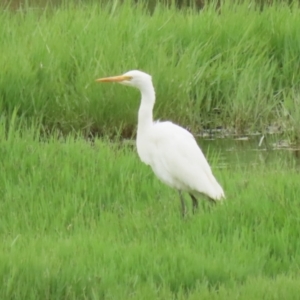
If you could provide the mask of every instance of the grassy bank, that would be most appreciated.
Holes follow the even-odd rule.
[[[27,9],[17,11],[1,10],[0,15],[0,42],[1,46],[0,69],[0,110],[10,114],[15,107],[19,107],[19,113],[29,118],[40,118],[48,128],[58,128],[66,132],[73,129],[96,133],[114,134],[119,131],[128,136],[134,131],[139,100],[139,93],[128,88],[114,85],[103,86],[94,83],[94,79],[100,76],[115,75],[131,69],[142,69],[152,74],[158,97],[155,113],[158,118],[174,120],[197,131],[205,126],[213,127],[218,126],[233,128],[240,132],[257,129],[264,131],[270,123],[279,124],[283,130],[290,129],[299,134],[300,37],[297,31],[300,27],[299,10],[296,5],[289,7],[284,4],[275,5],[260,11],[248,3],[239,6],[224,2],[220,13],[212,4],[200,12],[172,9],[158,5],[152,15],[141,5],[132,5],[128,2],[122,5],[115,3],[110,5],[88,4],[62,6],[52,10],[41,10]]]
[[[262,164],[244,167],[237,165],[218,170],[213,152],[208,156],[216,175],[224,187],[227,197],[226,204],[213,207],[202,205],[197,213],[182,220],[177,193],[160,183],[148,168],[141,163],[130,145],[120,145],[97,139],[91,146],[81,137],[70,136],[62,140],[55,134],[45,142],[39,134],[40,130],[33,126],[27,130],[19,130],[17,125],[5,131],[5,119],[0,121],[1,165],[0,188],[1,193],[0,210],[1,214],[0,237],[0,299],[200,299],[254,299],[296,299],[299,294],[300,233],[299,216],[299,174],[293,166],[282,161],[266,166]]]

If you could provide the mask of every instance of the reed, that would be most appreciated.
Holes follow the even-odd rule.
[[[298,5],[275,4],[260,11],[250,2],[238,5],[226,0],[219,11],[212,2],[200,11],[157,5],[151,14],[142,2],[134,5],[129,0],[122,3],[116,1],[109,4],[88,3],[70,4],[42,10],[25,8],[14,11],[3,9],[0,13],[0,42],[1,46],[0,69],[0,110],[9,116],[17,106],[21,115],[30,120],[38,118],[49,130],[60,129],[64,134],[74,130],[89,134],[115,135],[117,131],[126,136],[134,136],[139,97],[138,93],[127,88],[114,85],[102,86],[93,82],[96,77],[119,74],[132,69],[140,69],[152,74],[157,93],[156,116],[162,119],[170,119],[196,131],[209,127],[221,126],[243,132],[258,130],[264,131],[269,124],[275,124],[299,134],[299,91],[300,77],[299,66],[300,37],[297,31],[300,27],[299,10]]]

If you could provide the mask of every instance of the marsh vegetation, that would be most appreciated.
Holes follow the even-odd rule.
[[[299,152],[293,151],[289,145],[298,143],[300,119],[299,75],[300,25],[298,5],[277,4],[260,11],[248,3],[237,5],[225,1],[220,14],[212,3],[200,11],[158,5],[151,14],[144,5],[115,1],[108,5],[92,3],[69,4],[50,9],[3,9],[0,13],[0,152],[1,156],[0,191],[0,239],[0,299],[250,299],[297,299],[299,295],[300,238],[299,173]],[[179,202],[176,192],[159,182],[148,168],[139,161],[133,141],[124,139],[134,137],[139,99],[138,92],[118,85],[100,86],[94,83],[96,77],[119,74],[130,69],[142,69],[153,75],[158,97],[154,113],[160,118],[173,120],[201,135],[200,144],[227,196],[226,203],[212,208],[203,201],[197,213],[182,219],[179,212]],[[249,133],[250,141],[234,139]],[[283,151],[279,140],[286,141],[288,151]],[[221,138],[209,141],[217,132]],[[265,136],[276,131],[277,137]]]

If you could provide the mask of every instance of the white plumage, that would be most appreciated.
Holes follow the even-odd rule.
[[[153,122],[153,109],[155,101],[155,93],[151,76],[141,71],[134,70],[119,76],[97,79],[98,82],[116,82],[135,87],[139,89],[142,97],[138,115],[137,148],[138,154],[142,162],[150,166],[157,177],[163,182],[171,187],[175,188],[179,191],[182,207],[182,213],[185,214],[185,206],[181,191],[185,191],[189,193],[193,202],[193,210],[198,206],[196,197],[202,194],[206,195],[211,200],[217,201],[225,198],[223,190],[213,175],[210,167],[207,161],[192,134],[183,128],[171,122]]]

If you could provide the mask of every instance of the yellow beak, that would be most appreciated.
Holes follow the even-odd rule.
[[[133,79],[131,78],[133,77],[129,76],[122,75],[120,76],[109,77],[96,79],[96,82],[118,82],[127,81]]]

